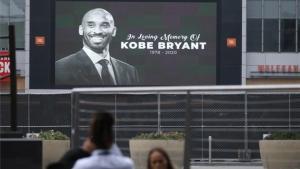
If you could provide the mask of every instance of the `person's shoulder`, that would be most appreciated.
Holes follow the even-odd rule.
[[[115,159],[115,161],[119,164],[121,168],[132,169],[134,168],[134,164],[132,160],[132,159],[129,158],[124,156],[116,156]]]
[[[92,155],[92,156],[84,158],[77,160],[77,161],[74,166],[73,169],[85,169],[100,168],[104,166],[114,169],[134,169],[134,164],[132,160],[130,158],[118,155],[102,156],[99,155],[95,156]]]
[[[91,157],[92,159],[91,155],[90,157],[81,158],[76,161],[74,165],[73,169],[76,169],[89,168],[89,167],[91,163]]]

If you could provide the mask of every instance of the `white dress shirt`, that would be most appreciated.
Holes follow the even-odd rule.
[[[134,165],[132,160],[130,158],[123,156],[118,147],[114,144],[110,150],[102,150],[100,149],[94,150],[91,156],[77,160],[73,168],[74,169],[134,169]]]
[[[116,80],[113,68],[111,61],[109,51],[107,55],[107,56],[104,57],[88,48],[85,46],[84,45],[83,49],[85,52],[89,57],[94,64],[94,65],[97,70],[100,77],[101,77],[102,66],[101,65],[99,62],[100,60],[104,59],[108,61],[108,66],[107,64],[109,72],[113,80],[115,86],[117,84],[116,81]]]

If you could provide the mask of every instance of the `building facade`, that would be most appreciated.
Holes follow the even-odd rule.
[[[300,28],[300,0],[248,0],[246,3],[245,14],[246,12],[246,21],[243,25],[246,29],[246,37],[245,44],[246,57],[245,61],[246,65],[246,74],[247,84],[263,84],[267,83],[271,84],[282,83],[299,83],[300,81]]]
[[[240,0],[240,12],[234,12],[241,15],[242,31],[241,35],[234,35],[227,33],[225,29],[217,32],[220,37],[217,43],[226,44],[225,40],[231,37],[238,39],[237,46],[241,48],[240,55],[241,61],[240,65],[241,69],[233,69],[233,71],[241,70],[240,84],[266,84],[289,83],[300,83],[300,0]],[[8,39],[2,38],[8,35],[7,24],[14,24],[16,29],[17,64],[18,86],[19,89],[30,89],[30,45],[31,39],[30,34],[30,0],[0,0],[1,5],[0,22],[1,33],[0,46],[1,51],[8,49]],[[222,9],[219,15],[225,18],[223,22],[229,21],[223,25],[230,24],[229,18],[233,16],[227,12],[235,9],[230,5],[218,0],[219,5]],[[225,49],[219,48],[219,53],[226,55],[232,55]],[[1,83],[2,88],[7,88],[8,84],[2,76]],[[4,71],[4,67],[0,70]]]

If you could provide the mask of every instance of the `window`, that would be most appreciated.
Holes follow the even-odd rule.
[[[1,23],[0,21],[0,37],[3,37],[8,36],[8,32],[7,23]],[[7,45],[9,44],[8,39],[2,38],[0,40],[0,50],[2,49],[6,49],[10,46]]]
[[[280,35],[281,41],[281,51],[284,52],[296,52],[296,20],[294,19],[282,19],[281,22],[281,31]]]
[[[296,0],[281,0],[280,14],[281,16],[279,17],[283,19],[291,18],[295,19],[296,17]]]
[[[298,3],[298,10],[297,8],[298,12],[298,19],[300,19],[300,0],[298,0],[297,5]]]
[[[281,22],[280,29],[281,48],[280,51],[283,52],[296,52],[296,7],[296,0],[281,0],[280,13]]]
[[[263,17],[269,19],[274,19],[279,17],[279,0],[264,0]]]
[[[0,9],[1,13],[0,22],[0,36],[8,36],[8,25],[11,24],[15,25],[16,46],[17,49],[24,49],[25,45],[25,0],[0,0],[0,5],[1,3]],[[7,48],[8,43],[8,39],[1,39],[0,42],[0,48]]]
[[[298,52],[300,52],[300,19],[298,19]]]
[[[263,31],[264,37],[264,52],[278,52],[279,40],[279,20],[277,19],[265,19],[264,22],[264,33]]]
[[[19,21],[21,22],[14,22],[11,24],[15,25],[15,30],[16,44],[16,48],[19,49],[24,49],[25,47],[25,25],[24,21]]]
[[[247,51],[250,52],[300,52],[300,0],[247,0]]]
[[[261,44],[262,34],[261,36],[262,30],[261,32],[262,27],[262,23],[261,19],[247,19],[247,50],[253,52],[261,52],[262,42]]]
[[[247,3],[247,17],[250,18],[261,18],[262,16],[262,0],[248,0]]]
[[[264,17],[263,24],[263,40],[264,38],[263,47],[263,51],[266,52],[278,52],[279,50],[279,18],[279,0],[264,0],[263,11],[263,19]]]

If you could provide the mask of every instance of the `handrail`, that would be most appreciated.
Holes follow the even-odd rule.
[[[300,90],[300,84],[288,84],[284,85],[237,85],[217,86],[156,86],[148,87],[150,86],[144,87],[108,87],[80,88],[76,88],[72,89],[72,92],[143,92],[164,91],[229,91],[244,90],[248,91],[267,90]]]

